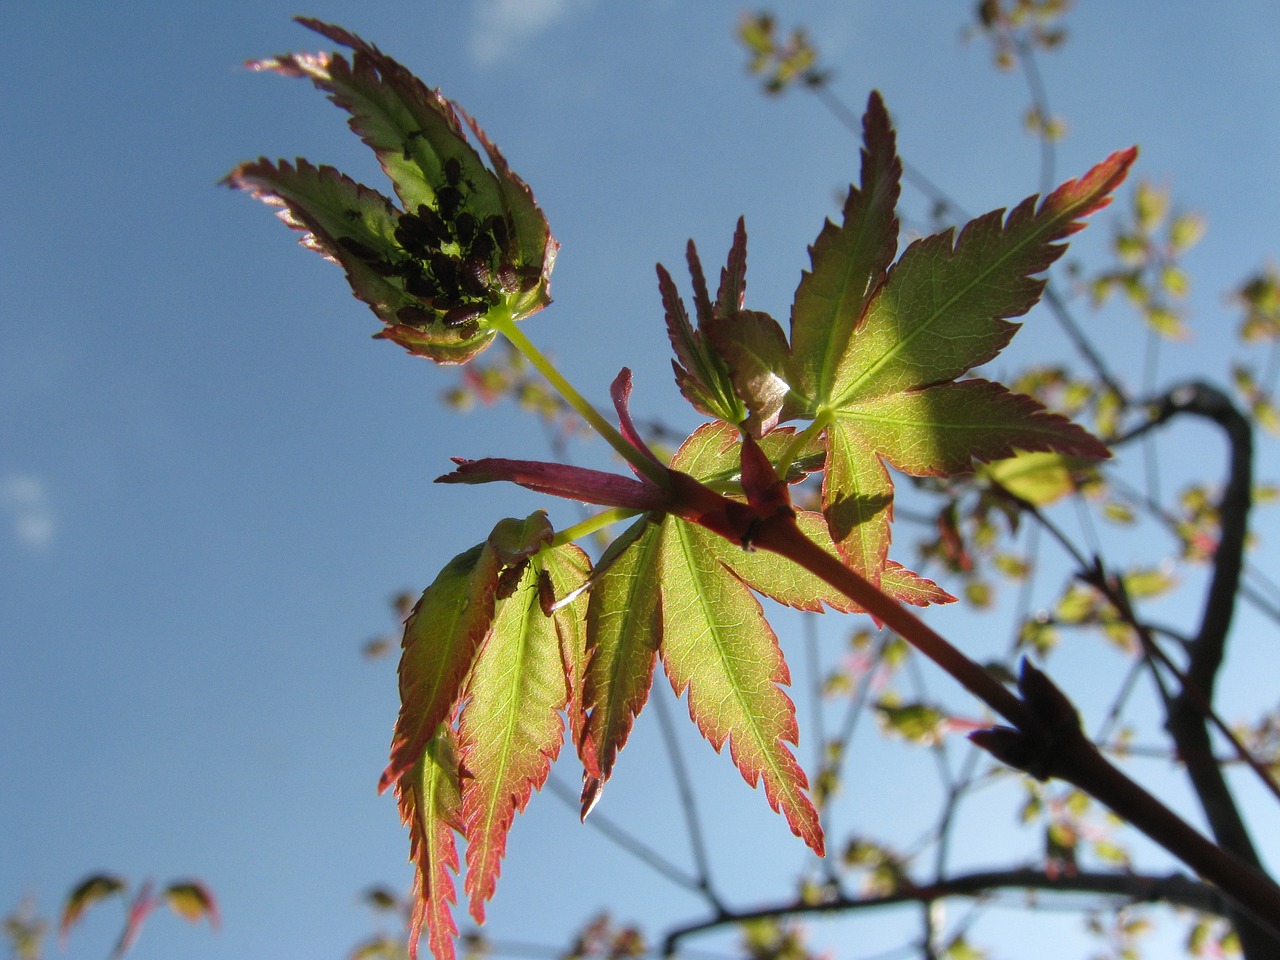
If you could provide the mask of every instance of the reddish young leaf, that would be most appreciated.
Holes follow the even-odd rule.
[[[125,926],[108,960],[119,960],[128,953],[136,942],[144,923],[159,903],[153,892],[153,884],[151,880],[145,880],[131,902],[127,915]]]

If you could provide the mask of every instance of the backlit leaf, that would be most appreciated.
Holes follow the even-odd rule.
[[[583,817],[589,812],[611,774],[618,751],[625,745],[635,719],[649,695],[660,638],[661,620],[659,525],[645,515],[615,542],[602,558],[587,606],[587,660],[582,703],[586,716],[577,745],[584,768]]]
[[[676,695],[688,694],[690,716],[717,752],[728,742],[733,761],[749,785],[762,782],[770,806],[784,814],[793,832],[820,854],[825,844],[816,811],[807,795],[808,780],[787,744],[796,744],[798,733],[793,702],[779,688],[790,683],[790,676],[776,639],[751,591],[716,556],[713,546],[718,537],[704,528],[668,517],[661,526],[661,659]],[[673,469],[683,470],[687,465],[681,451],[672,461]]]
[[[837,366],[870,299],[879,286],[896,252],[898,227],[895,211],[900,189],[901,163],[896,154],[894,133],[880,95],[872,93],[863,120],[864,141],[860,188],[850,187],[840,227],[828,221],[810,250],[812,269],[803,275],[795,296],[791,320],[791,386],[794,394],[788,400],[787,415],[804,415],[833,399],[837,386]]]
[[[1046,280],[1038,277],[1064,252],[1063,240],[1083,227],[1082,218],[1105,205],[1135,157],[1134,149],[1114,154],[1080,180],[1068,182],[1038,204],[1033,196],[1006,215],[998,210],[972,221],[954,241],[951,230],[914,242],[867,297],[863,317],[839,344],[839,355],[827,356],[813,413],[826,427],[828,453],[823,491],[824,510],[833,537],[847,563],[874,582],[887,557],[893,493],[886,462],[916,477],[972,471],[977,463],[1011,456],[1015,450],[1053,452],[1095,459],[1109,455],[1103,445],[1079,427],[1028,398],[982,380],[951,382],[973,367],[995,357],[1018,327],[1007,319],[1025,313],[1039,298]],[[829,329],[809,311],[800,311],[800,290],[793,320],[793,351],[810,322],[819,330]]]
[[[453,558],[423,594],[406,623],[399,671],[401,707],[393,738],[390,761],[380,781],[380,791],[392,785],[417,762],[442,721],[451,719],[467,674],[492,623],[499,578],[504,567],[515,567],[551,539],[551,528],[541,510],[523,521],[508,519],[498,522],[487,541]]]
[[[775,637],[753,595],[707,549],[715,535],[702,528],[669,517],[662,527],[662,661],[676,695],[688,694],[690,716],[715,749],[720,750],[728,740],[732,759],[749,785],[762,781],[770,805],[784,814],[793,832],[821,855],[824,844],[817,813],[805,792],[809,781],[786,745],[797,743],[798,733],[793,702],[778,688],[791,682]]]
[[[541,787],[561,746],[564,725],[559,713],[567,704],[569,695],[554,619],[543,612],[536,583],[536,569],[530,564],[512,595],[498,603],[492,626],[467,680],[458,731],[458,762],[466,772],[461,791],[464,831],[467,839],[465,887],[470,898],[470,912],[478,923],[484,920],[484,902],[492,897],[514,815],[525,807],[533,790]]]
[[[1047,506],[1074,492],[1077,487],[1072,475],[1085,465],[1081,459],[1052,452],[1024,452],[984,465],[978,471],[979,476],[988,478],[1020,499],[1036,506]]]
[[[425,927],[430,951],[439,960],[454,960],[454,944],[457,928],[452,916],[452,906],[456,901],[454,878],[460,867],[455,838],[463,830],[459,772],[454,732],[448,723],[441,723],[412,770],[396,784],[401,818],[410,828],[410,859],[415,865],[413,897],[414,908],[409,927],[409,950],[411,957],[416,957],[419,940]]]

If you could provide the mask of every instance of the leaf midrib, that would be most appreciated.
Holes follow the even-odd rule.
[[[1073,205],[1069,209],[1047,219],[1037,228],[1031,228],[1025,239],[1008,247],[1004,254],[994,259],[988,267],[971,276],[970,282],[961,286],[951,297],[933,311],[926,320],[915,325],[913,329],[900,338],[862,373],[831,405],[838,408],[847,406],[856,396],[861,385],[871,379],[919,337],[930,331],[933,324],[957,302],[984,283],[1000,268],[1039,240],[1064,218],[1071,219],[1077,206]],[[870,303],[867,309],[872,309],[889,288],[892,275]],[[1007,228],[1002,216],[997,243],[1007,236]],[[948,257],[953,260],[962,253],[961,247],[956,247],[949,252]]]

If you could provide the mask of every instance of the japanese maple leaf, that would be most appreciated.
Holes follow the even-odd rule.
[[[956,237],[953,229],[913,242],[895,264],[898,222],[894,213],[901,170],[888,117],[878,95],[872,94],[865,117],[861,188],[851,187],[840,226],[828,222],[810,250],[812,265],[797,289],[791,317],[791,354],[784,374],[789,386],[782,419],[809,418],[826,433],[823,509],[832,536],[847,564],[878,583],[888,556],[894,487],[886,465],[916,477],[971,472],[977,463],[1001,459],[1020,451],[1047,451],[1096,459],[1110,456],[1104,445],[1078,426],[996,383],[958,377],[998,355],[1019,327],[1007,319],[1024,314],[1038,301],[1047,280],[1039,276],[1065,251],[1064,239],[1083,228],[1082,218],[1106,205],[1136,157],[1135,148],[1115,153],[1078,180],[1069,181],[1041,201],[1031,196],[1007,214],[999,209],[969,222]]]

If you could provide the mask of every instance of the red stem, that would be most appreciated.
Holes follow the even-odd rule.
[[[1022,700],[982,666],[965,655],[911,612],[806,537],[789,516],[781,515],[760,522],[752,531],[751,544],[784,556],[811,572],[853,600],[878,621],[892,629],[938,665],[981,701],[1018,728],[1025,728],[1033,721]]]
[[[1064,740],[1054,743],[1048,761],[1051,774],[1088,792],[1215,885],[1280,940],[1280,888],[1271,879],[1200,834],[1175,813],[1104,758],[1076,725]],[[750,543],[790,559],[846,595],[936,663],[974,695],[1024,733],[1032,736],[1041,724],[1023,700],[904,607],[806,537],[787,513],[776,513],[751,525]]]

